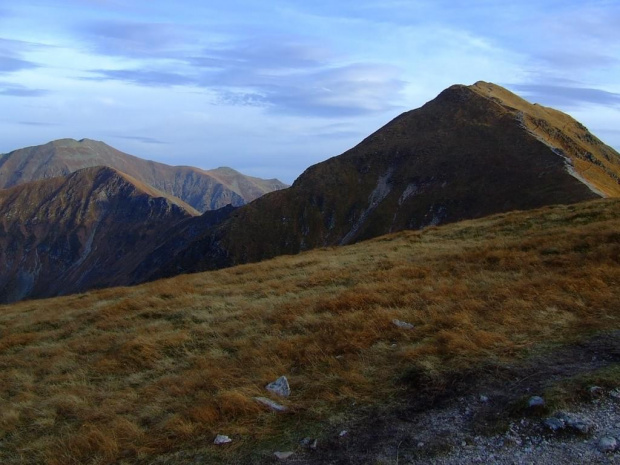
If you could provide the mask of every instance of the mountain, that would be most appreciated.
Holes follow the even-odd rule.
[[[156,238],[164,235],[180,222],[198,214],[194,209],[178,199],[164,194],[123,173],[107,167],[93,167],[80,170],[66,176],[31,182],[0,191],[0,302],[14,301],[29,297],[41,297],[72,293],[92,288],[126,284],[128,280],[128,273],[140,263]]]
[[[276,179],[267,180],[246,176],[230,168],[220,168],[208,171],[186,166],[171,166],[151,161],[144,160],[117,150],[102,142],[86,139],[78,141],[71,139],[62,139],[42,145],[17,150],[0,156],[0,190],[31,181],[63,176],[83,168],[95,166],[108,166],[126,174],[161,191],[179,198],[200,212],[217,209],[227,205],[240,206],[274,190],[283,189],[286,185]]]
[[[419,109],[404,113],[345,153],[308,168],[290,188],[269,193],[237,209],[233,199],[256,195],[265,184],[224,167],[207,173],[190,167],[172,167],[131,157],[98,142],[63,140],[0,157],[3,186],[72,170],[85,163],[107,163],[121,168],[91,167],[59,177],[35,181],[0,190],[0,302],[78,292],[95,287],[133,284],[178,274],[226,267],[325,246],[345,245],[404,229],[417,229],[514,210],[526,210],[554,204],[566,204],[620,195],[620,155],[591,134],[584,126],[561,112],[529,103],[497,85],[481,82],[470,86],[454,85]],[[233,204],[199,214],[192,206],[210,201],[209,209],[222,204]],[[269,189],[279,186],[266,182]]]
[[[349,244],[398,230],[420,228],[514,210],[525,210],[552,204],[564,204],[620,195],[620,155],[591,134],[583,125],[559,111],[531,104],[495,84],[479,82],[471,86],[454,85],[420,108],[401,115],[345,153],[308,168],[289,189],[268,194],[237,210],[223,223],[208,229],[184,246],[175,238],[161,245],[145,263],[157,262],[161,266],[148,270],[143,266],[133,275],[136,281],[262,260],[283,254],[291,254],[317,247]],[[167,263],[161,264],[162,255],[169,257]]]

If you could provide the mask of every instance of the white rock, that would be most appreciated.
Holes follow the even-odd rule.
[[[287,378],[284,376],[282,376],[273,382],[268,384],[266,387],[267,390],[277,395],[284,397],[289,397],[290,393],[290,387]]]
[[[598,444],[598,449],[602,452],[612,452],[618,449],[618,442],[615,438],[611,437],[605,437],[601,438]]]
[[[278,451],[273,454],[280,460],[285,460],[289,458],[293,455],[294,455],[294,452],[290,451],[282,452]]]
[[[226,444],[232,442],[232,439],[225,435],[220,435],[218,434],[214,440],[213,444],[218,445]]]
[[[264,405],[275,411],[280,412],[284,412],[288,410],[288,408],[273,401],[267,398],[263,397],[254,397],[254,401],[255,400],[263,405]]]
[[[529,399],[528,404],[529,407],[541,407],[545,405],[545,402],[543,398],[539,396],[534,396]]]
[[[393,319],[392,322],[394,325],[400,328],[407,329],[414,329],[414,325],[410,323],[402,321],[397,319]]]
[[[345,437],[348,433],[348,431],[347,430],[343,430],[339,433],[339,437]]]

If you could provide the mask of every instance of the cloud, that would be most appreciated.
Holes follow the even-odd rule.
[[[203,49],[201,55],[190,59],[190,63],[199,67],[256,70],[285,70],[324,66],[331,59],[335,57],[327,48],[318,46],[293,37],[262,37],[259,39],[255,38],[243,40],[227,44],[218,48],[211,48]]]
[[[277,75],[252,71],[238,73],[231,69],[215,74],[204,79],[202,85],[215,91],[223,103],[237,105],[249,105],[266,107],[272,112],[329,117],[351,116],[384,111],[397,107],[393,102],[405,86],[405,82],[397,78],[398,70],[388,66],[376,64],[354,64],[338,67],[322,69],[309,69],[286,75]]]
[[[89,44],[94,51],[103,55],[136,58],[151,58],[155,57],[164,58],[175,57],[179,49],[190,42],[188,35],[180,26],[164,23],[153,23],[130,21],[110,20],[89,22],[76,28],[76,32],[79,38]]]
[[[234,43],[218,49],[203,50],[202,56],[192,58],[187,62],[202,71],[198,84],[216,92],[221,102],[228,104],[262,106],[279,113],[334,117],[356,115],[387,110],[396,107],[393,103],[405,86],[405,82],[399,78],[400,70],[393,66],[371,63],[353,63],[345,64],[326,48],[291,38],[264,38]]]
[[[141,142],[147,144],[166,145],[169,143],[155,138],[150,137],[138,136],[127,136],[115,135],[111,135],[110,137]]]
[[[47,95],[50,93],[48,90],[27,88],[27,87],[16,84],[0,83],[0,96],[28,97],[39,97]]]
[[[21,121],[17,123],[17,124],[25,126],[42,127],[54,127],[61,126],[60,124],[56,123],[41,122],[33,121]]]
[[[33,62],[23,59],[22,56],[25,52],[46,47],[46,45],[29,42],[0,38],[0,73],[8,73],[23,70],[37,68],[40,66]]]
[[[22,70],[26,69],[30,69],[38,67],[35,63],[25,60],[4,56],[0,56],[0,73],[8,73]]]
[[[90,70],[95,75],[85,80],[114,80],[141,86],[158,87],[187,86],[202,89],[214,96],[213,104],[222,105],[262,107],[274,113],[328,117],[352,116],[389,110],[397,107],[393,102],[397,100],[406,83],[400,78],[401,71],[396,67],[374,63],[345,63],[324,47],[293,37],[263,37],[252,40],[236,41],[202,50],[200,54],[189,57],[178,54],[178,63],[170,64],[170,60],[145,60],[145,66],[140,69]]]
[[[608,106],[620,106],[620,94],[593,88],[540,84],[511,84],[511,88],[521,92],[526,96],[537,100],[546,105],[555,105],[563,107],[576,107],[585,104],[592,104]]]
[[[580,51],[573,49],[569,51],[563,50],[556,50],[537,53],[533,56],[553,66],[562,69],[577,69],[597,67],[606,67],[620,64],[620,59],[609,55],[603,54],[590,50],[584,50]]]
[[[105,81],[108,80],[121,81],[134,84],[146,86],[165,87],[184,85],[192,85],[196,84],[196,78],[172,72],[149,70],[138,70],[127,69],[123,70],[91,70],[90,72],[96,74],[96,76],[83,78],[85,80]]]

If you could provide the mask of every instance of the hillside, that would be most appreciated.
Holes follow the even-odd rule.
[[[543,395],[549,403],[541,413],[527,413],[524,421],[541,423],[541,415],[566,408],[596,385],[605,393],[620,385],[618,341],[620,320],[620,199],[607,199],[497,215],[418,231],[405,231],[344,247],[328,248],[223,270],[182,276],[129,288],[116,288],[0,307],[0,460],[3,464],[38,463],[54,464],[87,463],[109,464],[274,463],[273,451],[295,451],[291,463],[429,463],[472,441],[500,432],[504,449],[514,447],[508,421],[522,425],[523,404],[531,395]],[[281,375],[287,375],[292,391],[288,399],[272,395],[263,387]],[[586,447],[603,460],[609,460],[581,437],[564,436],[561,447]],[[253,399],[266,396],[290,409],[277,415]],[[458,408],[458,417],[434,410],[447,402]],[[216,434],[229,435],[234,442],[223,446],[212,445]],[[316,451],[299,445],[304,437],[319,438]],[[463,395],[467,399],[476,415],[464,415]],[[482,393],[491,396],[488,405],[476,400]],[[596,430],[585,438],[595,440],[605,431]],[[460,430],[453,435],[445,425],[456,425]],[[413,327],[393,324],[396,319]]]
[[[220,168],[208,171],[186,166],[172,166],[146,160],[123,153],[101,142],[85,139],[78,141],[71,139],[61,139],[44,145],[20,149],[0,156],[0,189],[6,188],[32,181],[67,175],[82,168],[98,166],[107,166],[127,174],[140,181],[170,195],[177,197],[201,212],[218,209],[227,205],[240,206],[274,190],[283,189],[286,185],[275,179],[267,180],[246,176],[230,168]]]
[[[206,231],[183,249],[162,245],[172,259],[161,269],[153,269],[151,278],[261,260],[283,254],[291,254],[317,247],[348,244],[391,232],[459,221],[517,209],[523,210],[554,204],[565,204],[620,194],[620,155],[597,139],[583,126],[565,114],[527,102],[497,85],[480,82],[472,86],[453,85],[424,106],[401,115],[345,153],[308,168],[289,189],[269,194],[235,211],[225,223]],[[144,277],[138,273],[135,280],[141,281]]]
[[[0,190],[0,302],[14,301],[27,297],[38,297],[72,293],[92,288],[126,283],[128,272],[141,262],[155,239],[183,220],[198,214],[195,210],[180,200],[162,193],[125,174],[106,167],[96,167],[79,170],[67,176],[32,182]]]

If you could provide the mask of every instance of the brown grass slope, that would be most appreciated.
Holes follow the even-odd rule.
[[[239,206],[251,201],[268,192],[288,187],[276,179],[267,180],[246,176],[229,168],[220,168],[208,171],[186,166],[171,166],[138,158],[119,151],[102,142],[86,139],[78,141],[71,139],[61,139],[44,145],[25,148],[0,156],[0,189],[31,181],[66,175],[79,169],[95,166],[108,166],[131,176],[161,191],[179,198],[201,212],[218,209],[229,204]]]
[[[307,169],[289,189],[267,195],[235,212],[228,221],[214,229],[205,231],[202,239],[196,240],[184,250],[174,250],[170,263],[161,270],[154,270],[153,277],[168,276],[185,271],[196,271],[254,261],[322,246],[346,244],[396,231],[458,221],[510,210],[536,208],[544,205],[569,203],[619,194],[620,155],[596,139],[582,126],[567,115],[528,103],[501,87],[485,83],[478,83],[472,86],[453,86],[419,109],[402,114],[349,151]]]
[[[505,214],[418,231],[401,232],[346,247],[328,248],[213,272],[183,276],[130,288],[115,288],[66,297],[0,306],[0,461],[5,464],[121,464],[156,463],[271,463],[273,450],[295,450],[300,439],[362,408],[399,402],[408,391],[404,380],[413,373],[430,379],[488,362],[510,363],[527,351],[572,341],[587,334],[620,328],[620,200],[609,199]],[[290,380],[293,395],[283,402],[292,410],[279,416],[261,409],[252,397],[268,395],[263,386],[284,373]],[[235,440],[231,448],[217,448],[211,444],[216,433],[228,434]],[[414,330],[401,329],[391,323],[394,318],[415,324]]]
[[[43,297],[80,291],[97,286],[115,285],[127,283],[127,272],[135,268],[156,238],[184,219],[198,214],[193,208],[176,198],[162,193],[124,174],[107,167],[95,167],[80,170],[67,176],[28,183],[0,191],[0,302],[14,301],[27,297]]]

